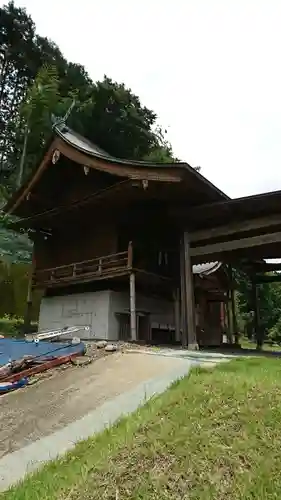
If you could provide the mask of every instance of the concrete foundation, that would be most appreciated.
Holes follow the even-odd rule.
[[[39,330],[52,329],[57,329],[69,326],[88,326],[90,331],[81,333],[81,337],[85,339],[90,339],[101,338],[111,340],[109,336],[109,312],[110,290],[94,292],[74,294],[62,296],[46,297],[41,300],[39,319]]]
[[[58,329],[67,326],[89,326],[89,332],[87,336],[81,330],[81,338],[86,339],[95,339],[118,340],[119,325],[116,313],[123,313],[129,311],[129,293],[107,290],[102,291],[82,293],[62,296],[48,297],[43,298],[40,307],[39,326],[39,330],[52,329]],[[137,293],[136,300],[136,310],[139,311],[150,313],[151,327],[168,330],[175,328],[174,321],[174,308],[173,303],[165,300],[152,297],[147,297]]]
[[[73,334],[85,340],[103,339],[111,341],[118,341],[119,333],[118,313],[129,313],[130,308],[129,287],[127,293],[108,290],[42,298],[39,320],[39,330],[59,329],[68,326],[89,326],[88,332],[83,331]],[[175,330],[175,308],[173,302],[158,298],[146,296],[136,293],[136,313],[149,313],[151,329],[161,332],[157,339],[161,344],[161,340],[171,338],[170,332]],[[220,345],[222,338],[222,332],[220,324],[219,306],[207,314],[204,319],[204,329],[197,332],[199,345]]]

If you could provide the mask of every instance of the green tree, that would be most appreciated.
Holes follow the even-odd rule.
[[[0,261],[6,265],[10,265],[12,263],[31,263],[32,244],[25,233],[17,233],[11,230],[10,228],[13,221],[13,217],[9,216],[1,211],[1,207],[5,204],[5,190],[0,184]]]
[[[21,185],[23,179],[40,160],[40,157],[52,135],[52,116],[62,116],[70,105],[73,97],[61,97],[59,93],[59,86],[60,82],[57,70],[54,66],[48,66],[44,65],[40,70],[31,87],[28,89],[26,97],[20,108],[18,134],[18,143],[22,142],[22,149],[17,178],[17,187]]]
[[[179,160],[176,160],[173,154],[172,147],[170,143],[166,140],[165,136],[167,132],[163,130],[160,126],[157,126],[155,130],[155,143],[150,149],[149,154],[145,155],[143,159],[151,162],[160,163],[172,163]]]
[[[264,334],[266,339],[270,332],[280,320],[281,316],[281,283],[276,282],[272,283],[266,283],[258,284],[258,305],[260,320],[260,327]],[[251,314],[254,310],[254,302],[252,286],[250,278],[246,273],[236,270],[235,277],[238,289],[239,307],[239,311],[240,315],[244,321],[247,330],[247,325],[251,328],[253,327],[252,322],[252,316]]]
[[[15,122],[20,104],[25,94],[26,89],[31,80],[31,74],[29,65],[26,60],[32,49],[35,26],[30,16],[28,16],[25,10],[16,7],[11,1],[8,5],[0,9],[0,153],[0,174],[5,175],[10,168],[10,156],[14,149],[15,145],[15,136],[16,126]]]
[[[56,67],[59,77],[59,95],[66,98],[78,85],[80,97],[84,96],[89,80],[86,72],[82,66],[67,62],[56,45],[46,38],[37,35],[34,22],[24,9],[16,7],[13,1],[0,8],[0,180],[4,181],[7,187],[15,182],[16,176],[14,171],[18,169],[22,152],[24,140],[24,124],[21,119],[20,112],[22,104],[26,98],[27,93],[43,65],[46,64],[50,67]]]
[[[55,110],[56,115],[60,113],[58,104],[76,95],[76,106],[70,117],[69,125],[108,152],[113,155],[121,158],[169,162],[174,160],[171,147],[164,138],[160,129],[155,129],[156,114],[141,104],[139,99],[131,90],[107,77],[96,83],[92,82],[83,66],[66,61],[59,49],[53,42],[37,34],[34,22],[25,10],[15,6],[12,0],[0,9],[0,179],[4,180],[6,187],[13,189],[16,181],[21,182],[22,175],[17,175],[23,165],[21,160],[25,157],[24,170],[27,174],[38,161],[38,154],[43,148],[50,133],[48,109]],[[42,93],[38,84],[40,79],[45,79]],[[41,69],[45,63],[51,70]],[[31,105],[36,102],[38,106]]]
[[[88,87],[88,93],[84,94],[85,100],[77,105],[69,120],[69,125],[113,156],[121,158],[134,159],[138,160],[147,159],[150,153],[157,151],[158,156],[162,148],[163,155],[172,157],[171,147],[166,144],[161,143],[158,133],[153,130],[157,118],[155,113],[146,107],[141,105],[139,98],[123,85],[113,81],[109,77],[104,77],[104,80]]]

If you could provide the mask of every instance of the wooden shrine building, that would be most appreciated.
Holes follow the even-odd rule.
[[[281,257],[281,191],[267,194],[232,200],[186,163],[160,164],[123,160],[112,157],[67,127],[63,125],[55,127],[52,142],[34,173],[6,204],[5,211],[16,216],[15,230],[27,230],[34,243],[32,276],[28,297],[28,305],[32,300],[32,290],[39,287],[43,292],[38,329],[53,329],[71,325],[88,326],[91,338],[124,339],[165,342],[181,341],[184,347],[195,348],[199,345],[219,345],[226,327],[226,316],[232,316],[232,332],[226,332],[230,342],[236,330],[231,266],[243,266],[250,273],[256,273],[255,266],[266,266],[262,258]],[[232,303],[232,314],[226,313]]]

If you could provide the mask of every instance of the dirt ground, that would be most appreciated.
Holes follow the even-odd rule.
[[[144,381],[171,371],[179,363],[177,359],[154,356],[141,353],[123,353],[120,352],[98,359],[88,366],[71,366],[66,369],[61,368],[41,378],[36,384],[0,397],[0,458],[9,453],[23,447],[40,438],[49,434],[80,418],[106,401],[130,389]]]

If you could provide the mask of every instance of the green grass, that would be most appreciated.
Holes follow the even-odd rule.
[[[48,464],[39,472],[27,478],[23,483],[0,496],[1,500],[56,500],[101,499],[117,500],[168,500],[198,499],[207,500],[250,500],[281,499],[280,451],[281,447],[281,359],[256,358],[235,360],[211,370],[196,369],[186,378],[175,384],[161,396],[149,402],[132,416],[122,420],[119,424],[93,438],[81,443],[62,459]]]
[[[262,351],[269,352],[281,352],[281,346],[277,344],[273,345],[269,343],[264,343],[262,349]],[[254,342],[250,342],[247,338],[243,337],[241,339],[241,347],[244,349],[250,349],[254,350],[256,348],[256,344]]]

